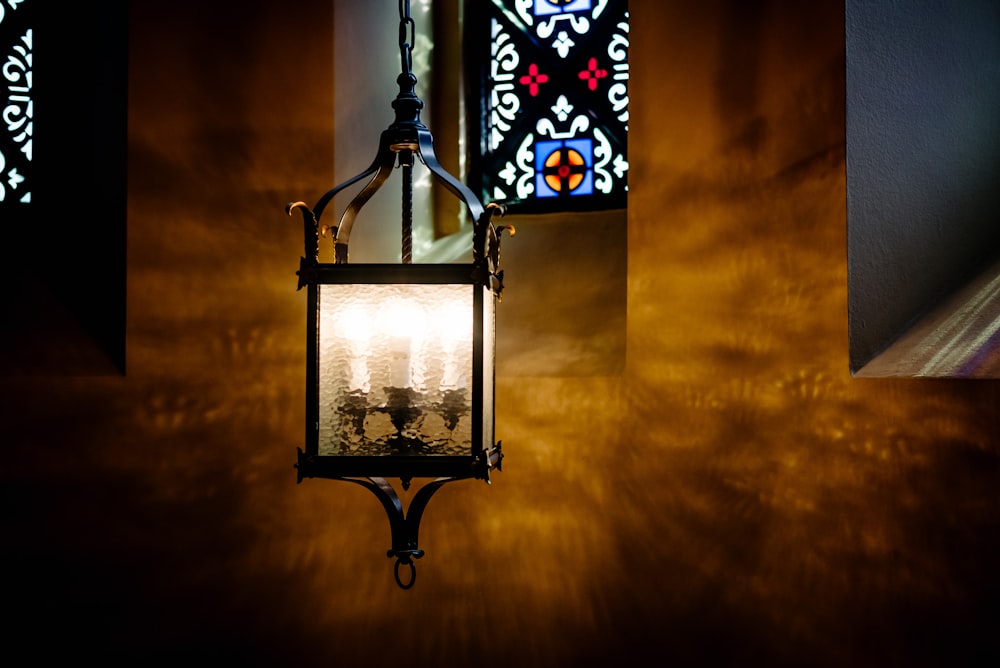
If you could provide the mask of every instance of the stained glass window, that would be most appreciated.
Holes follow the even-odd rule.
[[[473,117],[469,165],[470,183],[478,187],[484,201],[505,202],[513,213],[595,210],[625,208],[627,187],[628,72],[628,13],[626,0],[467,0],[464,15],[468,63],[472,66],[470,108]]]
[[[0,372],[117,373],[124,371],[125,343],[126,214],[128,26],[131,3],[126,0],[56,3],[39,0],[0,0],[0,218],[5,240],[0,246],[0,284],[8,292],[0,335]],[[83,233],[89,243],[84,253],[76,243],[47,243],[56,214],[70,201],[89,213]]]
[[[0,202],[30,203],[32,188],[31,180],[33,95],[32,86],[32,24],[28,9],[22,6],[22,2],[11,2],[7,4],[0,3],[0,25],[2,37],[0,57],[5,96],[0,106],[3,120],[0,149]]]

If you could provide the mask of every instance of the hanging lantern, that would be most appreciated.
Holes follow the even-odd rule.
[[[381,135],[375,158],[368,169],[330,190],[311,208],[301,201],[288,204],[285,212],[301,211],[304,225],[305,249],[300,262],[298,287],[307,289],[307,395],[305,441],[296,464],[299,482],[306,478],[323,478],[360,484],[376,494],[389,516],[392,540],[388,556],[396,559],[394,574],[399,587],[410,588],[416,579],[413,560],[424,555],[418,544],[419,522],[429,499],[444,483],[471,478],[489,481],[492,469],[500,469],[503,454],[494,434],[495,307],[503,291],[499,240],[503,231],[514,232],[510,226],[494,226],[491,218],[504,212],[499,204],[484,206],[468,188],[442,168],[435,157],[431,132],[419,119],[423,103],[415,94],[416,77],[411,73],[413,25],[408,0],[400,0],[400,46],[402,71],[397,80],[399,92],[392,104],[396,119]],[[473,262],[458,264],[413,264],[411,248],[413,167],[421,162],[445,187],[465,204],[473,223]],[[349,264],[349,237],[357,214],[398,166],[402,176],[401,239],[401,264]],[[322,213],[338,192],[367,178],[368,182],[353,199],[334,228],[320,223]],[[404,490],[417,478],[432,479],[415,492],[407,512],[387,478],[399,478]],[[332,237],[333,262],[319,261],[320,239]],[[401,565],[409,568],[409,577],[400,576]]]

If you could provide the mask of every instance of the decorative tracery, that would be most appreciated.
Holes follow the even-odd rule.
[[[25,14],[16,12],[24,0],[6,0],[0,3],[0,27],[2,31],[0,74],[2,78],[4,97],[0,114],[0,188],[0,202],[9,201],[28,203],[31,197],[30,187],[25,183],[28,171],[27,166],[32,158],[33,103],[32,92],[32,29],[24,22]]]
[[[473,54],[480,57],[478,80],[472,88],[481,92],[475,101],[482,113],[477,127],[479,155],[472,155],[472,177],[480,183],[484,200],[505,202],[513,213],[624,208],[627,189],[628,69],[628,16],[626,0],[494,0],[483,13],[481,0],[471,3],[465,17],[470,26],[466,39],[473,46]],[[485,15],[478,22],[471,17]]]

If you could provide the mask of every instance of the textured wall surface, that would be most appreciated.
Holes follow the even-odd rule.
[[[294,291],[301,227],[283,215],[285,201],[329,188],[332,165],[332,44],[323,38],[334,14],[322,2],[243,3],[231,15],[205,13],[201,3],[140,3],[131,16],[127,376],[3,378],[1,455],[6,648],[128,665],[226,664],[252,666],[571,666],[649,662],[653,665],[996,665],[1000,613],[999,385],[991,381],[851,379],[848,361],[844,109],[843,3],[633,0],[627,336],[624,369],[615,375],[541,376],[499,360],[497,431],[507,457],[490,487],[474,480],[443,488],[424,514],[416,586],[404,592],[393,583],[386,518],[374,498],[360,487],[315,479],[296,485],[293,464],[304,417],[304,294]],[[499,308],[518,317],[514,292]],[[588,290],[586,271],[573,278]]]
[[[997,257],[1000,235],[996,212],[1000,206],[1000,127],[995,120],[1000,102],[1000,10],[992,0],[969,0],[959,3],[897,1],[872,3],[852,0],[846,3],[846,105],[850,358],[852,371],[857,371],[941,300],[975,276]]]

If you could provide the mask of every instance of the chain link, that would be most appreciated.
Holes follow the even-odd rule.
[[[399,0],[399,16],[400,20],[399,31],[399,45],[401,57],[401,67],[403,75],[408,75],[412,73],[412,51],[415,40],[415,23],[410,15],[410,4],[409,0]]]

